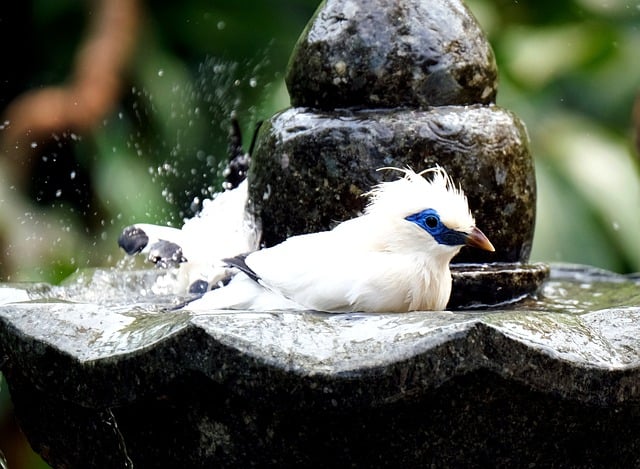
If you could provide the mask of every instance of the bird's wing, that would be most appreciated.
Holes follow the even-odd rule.
[[[209,263],[217,261],[223,258],[255,250],[259,247],[260,232],[254,219],[245,209],[248,193],[248,184],[245,179],[237,188],[220,193],[213,199],[204,201],[202,211],[196,216],[186,221],[181,230],[184,241],[183,249],[187,258],[191,261],[203,263]]]
[[[178,288],[191,288],[196,281],[198,286],[205,284],[214,284],[226,276],[227,272],[221,259],[257,249],[259,245],[260,231],[252,216],[245,211],[248,184],[244,180],[237,188],[220,193],[213,199],[204,201],[202,212],[185,222],[181,229],[143,223],[130,226],[124,229],[118,241],[119,245],[130,255],[141,253],[147,254],[149,260],[161,267],[174,267],[179,265]]]
[[[298,304],[266,288],[240,271],[229,284],[223,287],[209,291],[200,298],[185,305],[184,309],[195,312],[221,310],[228,309],[266,311],[289,310],[305,310],[304,306]]]
[[[127,254],[148,253],[151,247],[160,241],[167,241],[179,245],[183,243],[181,230],[176,228],[143,223],[133,225],[129,226],[124,229],[118,240],[119,245]]]

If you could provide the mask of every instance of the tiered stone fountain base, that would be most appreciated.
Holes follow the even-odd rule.
[[[173,275],[169,272],[86,271],[59,288],[37,285],[0,288],[0,352],[20,423],[35,450],[55,467],[361,467],[530,467],[635,467],[640,460],[640,289],[637,280],[589,269],[556,266],[537,298],[528,298],[515,305],[492,310],[394,314],[251,313],[220,311],[203,314],[159,311],[179,301],[167,292],[141,293],[152,275]]]

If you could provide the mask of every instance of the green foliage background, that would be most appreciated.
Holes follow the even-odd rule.
[[[130,84],[118,108],[94,133],[78,136],[67,144],[66,153],[87,176],[87,187],[95,196],[86,208],[74,206],[73,201],[42,196],[48,189],[34,185],[30,194],[16,194],[36,219],[32,233],[19,230],[21,215],[14,210],[0,210],[3,239],[12,244],[0,261],[5,267],[3,280],[58,281],[80,267],[114,265],[123,258],[115,243],[122,226],[141,221],[177,225],[197,210],[199,201],[219,188],[219,173],[226,154],[226,140],[230,111],[235,110],[247,136],[256,122],[289,105],[283,77],[289,55],[297,37],[317,6],[316,0],[184,0],[180,2],[150,1],[146,3],[143,33],[128,78]],[[640,187],[631,120],[632,105],[640,84],[640,4],[621,0],[468,0],[468,4],[484,28],[495,51],[500,72],[498,104],[515,112],[527,125],[537,169],[539,201],[533,260],[579,262],[622,272],[640,271],[640,252],[638,248]],[[24,89],[60,83],[68,77],[91,3],[35,0],[30,3],[26,65]],[[38,467],[28,456],[24,466],[17,462],[11,467]],[[0,414],[8,408],[4,398]]]

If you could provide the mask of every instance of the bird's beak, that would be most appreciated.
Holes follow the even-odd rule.
[[[486,237],[482,231],[475,227],[474,227],[471,232],[466,235],[466,245],[493,252],[496,251],[494,247],[487,237]]]

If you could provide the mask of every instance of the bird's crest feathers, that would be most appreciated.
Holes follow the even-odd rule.
[[[366,214],[379,214],[405,217],[429,208],[434,209],[439,213],[444,223],[451,228],[464,229],[473,227],[475,223],[474,219],[469,210],[467,199],[462,189],[456,186],[444,168],[437,165],[417,173],[410,168],[383,167],[378,170],[392,170],[401,172],[405,176],[394,181],[380,183],[367,193],[369,202],[365,210]],[[431,175],[428,180],[424,175]]]

